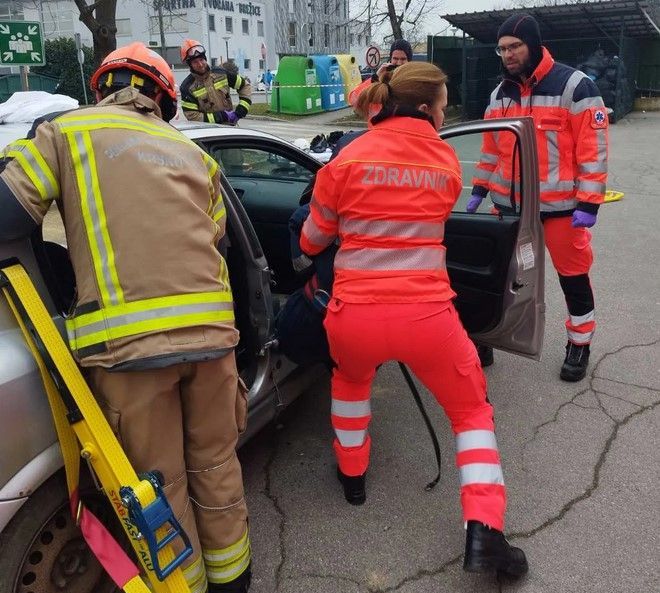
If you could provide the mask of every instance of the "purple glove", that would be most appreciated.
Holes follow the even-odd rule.
[[[472,194],[468,201],[466,208],[466,212],[470,213],[474,213],[478,209],[480,205],[483,200],[483,197],[476,194]]]
[[[595,225],[597,217],[597,215],[584,211],[576,209],[573,213],[572,220],[572,226],[575,228],[584,227],[589,228]]]
[[[236,111],[230,110],[226,110],[228,111],[224,111],[224,113],[227,119],[227,123],[234,125],[238,122],[239,118],[235,112]]]

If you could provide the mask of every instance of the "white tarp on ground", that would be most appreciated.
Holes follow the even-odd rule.
[[[56,111],[61,111],[75,109],[79,106],[78,101],[68,96],[57,94],[51,94],[44,91],[26,91],[22,92],[16,92],[6,101],[0,105],[0,123],[31,123],[37,118]]]

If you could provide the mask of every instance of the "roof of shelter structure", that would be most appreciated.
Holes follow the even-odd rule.
[[[528,13],[535,17],[540,26],[542,38],[555,40],[576,38],[581,39],[592,37],[608,37],[617,43],[622,33],[627,38],[660,38],[660,2],[656,0],[602,0],[600,1],[571,3],[548,6],[538,6],[520,9],[507,9],[446,15],[442,17],[452,25],[482,43],[495,43],[498,27],[510,16],[517,13]]]

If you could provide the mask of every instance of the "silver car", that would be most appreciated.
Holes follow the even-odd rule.
[[[544,245],[540,216],[536,146],[531,118],[460,123],[444,129],[440,134],[454,146],[461,161],[466,186],[446,226],[447,263],[460,315],[469,333],[477,342],[537,359],[540,355],[544,325]],[[268,133],[207,124],[180,123],[179,129],[217,159],[224,173],[223,182],[228,195],[228,239],[224,244],[236,306],[236,320],[242,336],[236,353],[240,374],[250,387],[248,428],[241,442],[252,437],[313,383],[329,379],[324,367],[298,367],[279,352],[273,331],[276,312],[302,283],[291,266],[288,220],[320,163],[291,144]],[[114,590],[83,541],[69,513],[62,461],[40,376],[4,298],[0,297],[0,593],[101,593]],[[0,245],[0,260],[17,257],[28,271],[60,328],[74,292],[74,280],[57,215],[49,214],[42,230],[29,240]],[[521,202],[512,201],[510,215],[489,212],[465,213],[465,202],[470,193],[470,173],[476,164],[483,134],[510,134],[517,147],[516,171],[521,181]],[[86,494],[88,504],[113,525],[112,515],[88,478]]]

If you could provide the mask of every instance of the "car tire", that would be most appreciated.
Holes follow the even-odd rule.
[[[69,502],[64,474],[62,470],[50,478],[36,491],[20,509],[0,535],[0,593],[114,593],[119,591],[106,574],[86,544],[69,511]],[[84,491],[85,504],[103,521],[115,517],[103,494],[90,488]],[[114,536],[118,538],[119,524],[110,522],[115,528]]]

